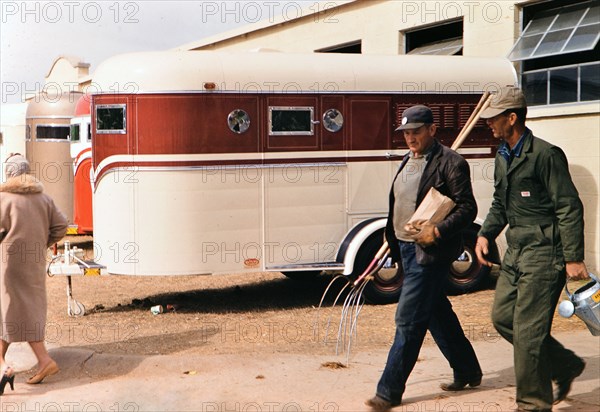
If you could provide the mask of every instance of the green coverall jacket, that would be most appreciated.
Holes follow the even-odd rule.
[[[561,149],[533,136],[527,128],[524,137],[521,154],[513,159],[510,165],[501,154],[497,154],[495,164],[495,191],[491,208],[479,234],[491,241],[509,224],[506,234],[508,248],[503,259],[500,273],[497,283],[492,315],[493,324],[502,337],[513,344],[516,382],[516,402],[522,410],[551,411],[553,402],[552,381],[565,382],[576,367],[582,367],[583,361],[550,335],[553,316],[556,305],[565,283],[565,263],[571,261],[581,262],[584,258],[583,207],[569,173],[567,159]]]
[[[486,237],[491,242],[498,236],[507,224],[511,227],[507,233],[507,241],[510,247],[522,243],[561,244],[565,262],[574,261],[584,261],[583,207],[570,175],[566,156],[560,148],[534,136],[528,128],[525,133],[523,147],[520,157],[515,157],[508,169],[506,160],[500,155],[496,154],[494,180],[495,189],[492,206],[478,235]],[[556,224],[559,233],[551,233],[543,228]],[[532,226],[536,227],[535,232],[531,234]]]

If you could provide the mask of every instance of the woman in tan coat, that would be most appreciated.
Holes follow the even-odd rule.
[[[33,176],[28,174],[30,170],[29,164],[23,156],[18,154],[10,156],[5,162],[6,182],[0,185],[0,315],[1,319],[0,362],[1,371],[0,396],[8,382],[13,390],[14,372],[4,361],[9,345],[14,342],[28,342],[38,360],[38,371],[26,382],[31,384],[40,383],[45,377],[55,374],[59,371],[57,364],[49,355],[44,343],[47,309],[46,280],[46,258],[47,248],[62,238],[66,234],[67,222],[65,216],[59,211],[50,197],[44,193],[42,184]]]

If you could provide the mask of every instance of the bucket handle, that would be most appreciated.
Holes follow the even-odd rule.
[[[570,300],[572,301],[573,294],[570,293],[568,289],[568,285],[569,279],[568,277],[565,283],[565,292],[569,299]],[[594,274],[590,273],[588,273],[589,277],[598,283],[600,283],[600,281]]]

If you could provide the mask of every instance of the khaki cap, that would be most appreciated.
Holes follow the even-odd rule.
[[[502,87],[492,98],[489,107],[482,112],[480,116],[481,118],[486,119],[494,117],[509,109],[527,108],[527,105],[525,97],[521,89],[514,87]]]

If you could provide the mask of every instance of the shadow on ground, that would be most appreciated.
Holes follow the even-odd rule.
[[[122,312],[140,310],[146,311],[153,306],[160,305],[166,310],[174,310],[180,313],[225,313],[258,312],[272,310],[317,307],[333,276],[329,275],[322,275],[309,280],[301,280],[289,279],[284,277],[265,281],[216,289],[205,289],[157,294],[146,296],[139,296],[133,299],[131,303],[126,305],[119,305],[98,310],[104,312]],[[323,305],[331,305],[340,291],[347,283],[345,279],[338,279],[329,290],[324,301]]]

